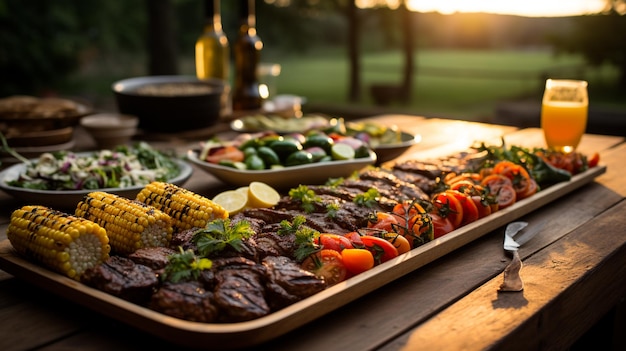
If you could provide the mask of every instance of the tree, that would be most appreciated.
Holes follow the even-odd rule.
[[[626,33],[626,0],[607,0],[607,11],[597,14],[582,16],[575,19],[575,25],[573,33],[569,36],[556,38],[555,43],[555,47],[561,51],[573,53],[579,53],[583,55],[588,63],[592,65],[597,66],[607,63],[616,67],[619,71],[618,86],[622,89],[626,90],[626,42],[623,35]]]

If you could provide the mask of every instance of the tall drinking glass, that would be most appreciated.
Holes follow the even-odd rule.
[[[547,79],[542,102],[541,117],[541,124],[547,146],[551,149],[568,153],[574,151],[577,147],[586,129],[588,114],[588,103],[587,82],[580,80]]]

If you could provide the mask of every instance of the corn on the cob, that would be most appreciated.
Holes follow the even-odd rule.
[[[17,252],[75,280],[80,280],[80,277],[85,270],[93,267],[109,258],[110,249],[109,242],[105,229],[94,222],[42,206],[24,206],[12,213],[9,225],[7,229],[7,237]]]
[[[160,182],[152,182],[143,188],[136,197],[137,200],[159,209],[173,217],[175,230],[179,231],[194,228],[203,228],[210,222],[216,219],[223,219],[228,218],[229,214],[223,207],[207,198],[188,190],[173,184]]]
[[[173,229],[172,224],[173,222],[169,215],[151,206],[110,193],[98,191],[87,194],[79,203],[75,211],[75,215],[91,220],[105,228],[113,251],[120,254],[129,254],[141,248],[167,246],[171,240]]]

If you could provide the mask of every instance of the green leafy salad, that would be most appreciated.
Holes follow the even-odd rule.
[[[140,142],[132,147],[120,146],[112,150],[102,150],[91,153],[78,154],[68,151],[63,151],[41,154],[37,160],[24,162],[25,170],[17,179],[6,182],[11,186],[30,189],[47,190],[72,190],[118,188],[127,188],[133,186],[142,186],[154,181],[166,181],[180,175],[180,168],[175,161],[175,157],[154,149],[148,143]]]

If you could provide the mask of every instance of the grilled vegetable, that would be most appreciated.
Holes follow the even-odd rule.
[[[105,230],[97,224],[88,220],[42,206],[25,206],[12,212],[10,223],[7,230],[7,236],[15,250],[25,256],[29,257],[58,272],[79,281],[81,276],[86,269],[91,268],[108,259],[110,251],[109,240]]]
[[[105,228],[113,251],[120,254],[129,254],[141,248],[167,246],[171,239],[173,231],[173,221],[169,215],[151,206],[113,194],[104,192],[92,192],[84,197],[75,210],[75,215],[88,219]]]
[[[177,231],[195,228],[204,228],[210,222],[216,219],[223,219],[228,218],[229,214],[223,207],[209,199],[185,189],[172,184],[160,182],[152,182],[142,189],[136,198],[138,201],[154,207],[164,212],[173,218],[174,229]]]

